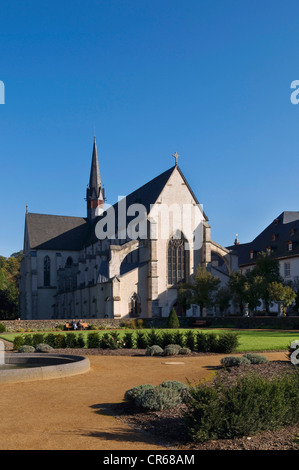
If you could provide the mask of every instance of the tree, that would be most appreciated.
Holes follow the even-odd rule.
[[[168,317],[167,323],[167,327],[170,328],[176,328],[176,329],[180,327],[180,325],[178,317],[176,312],[174,308],[172,308],[170,313]]]
[[[12,319],[18,317],[19,291],[20,269],[20,264],[23,256],[23,252],[21,251],[13,254],[8,258],[0,256],[0,319]]]
[[[248,296],[247,298],[249,287],[248,282],[248,278],[239,271],[234,271],[236,272],[231,273],[229,280],[229,288],[232,294],[233,300],[239,307],[242,316],[244,312],[244,307],[247,302]]]
[[[261,298],[263,300],[266,312],[269,313],[270,301],[270,296],[268,288],[270,284],[274,282],[281,283],[284,281],[280,275],[279,261],[273,258],[270,254],[264,252],[260,252],[255,265],[252,271],[252,276],[259,276],[263,279],[260,286]]]
[[[178,303],[183,312],[186,313],[186,311],[190,309],[192,302],[192,291],[190,287],[186,288],[186,285],[180,285],[178,292]]]
[[[297,295],[295,291],[289,286],[278,282],[273,282],[268,286],[269,300],[275,302],[276,302],[281,305],[282,305],[283,309],[284,309],[290,305],[295,302]]]
[[[211,307],[214,303],[214,293],[218,288],[220,283],[220,279],[214,276],[203,266],[199,266],[194,277],[192,284],[190,284],[188,288],[191,290],[192,295],[191,299],[191,303],[199,305],[201,316],[203,312],[203,308]]]
[[[216,295],[216,303],[219,307],[221,315],[223,316],[225,311],[225,310],[229,308],[231,299],[232,299],[232,295],[230,290],[229,287],[226,286],[219,289]]]
[[[246,273],[247,285],[246,287],[247,289],[246,293],[245,298],[248,304],[248,306],[251,311],[255,311],[257,307],[261,305],[261,301],[263,285],[263,277],[254,273],[253,271],[248,271],[250,272]]]

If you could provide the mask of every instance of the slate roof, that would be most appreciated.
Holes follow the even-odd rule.
[[[94,228],[99,218],[95,219],[92,223],[86,218],[49,215],[28,213],[26,219],[31,249],[70,250],[79,250],[97,241]],[[173,166],[133,192],[126,197],[126,208],[134,204],[142,204],[149,214],[152,205],[156,202],[158,198],[176,167],[197,204],[199,204],[186,179],[178,166]],[[113,207],[115,214],[117,232],[118,214],[118,202]],[[127,217],[127,225],[130,220],[135,218],[135,215],[131,217]],[[204,218],[207,220],[205,213]]]
[[[239,265],[242,266],[254,264],[259,252],[266,252],[269,247],[274,258],[287,258],[297,256],[299,256],[299,212],[294,212],[286,211],[282,213],[263,231],[251,242],[243,244],[234,245],[227,248],[231,250],[237,254],[239,258]],[[289,241],[292,241],[292,250],[289,252]],[[250,251],[253,250],[253,259],[250,259]]]
[[[30,248],[32,249],[67,250],[74,251],[82,249],[89,233],[90,225],[86,218],[63,216],[52,215],[32,213],[28,213],[26,216],[26,224],[29,238]]]

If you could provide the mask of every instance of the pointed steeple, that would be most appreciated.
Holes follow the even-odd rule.
[[[102,186],[98,156],[97,151],[96,138],[94,137],[93,151],[89,183],[86,194],[87,206],[87,214],[89,219],[94,219],[104,208],[104,203],[105,199],[104,194],[104,189]]]

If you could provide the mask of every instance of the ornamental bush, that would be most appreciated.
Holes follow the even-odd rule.
[[[177,329],[180,328],[180,323],[176,312],[174,308],[172,308],[167,320],[167,328],[173,328]]]
[[[222,333],[218,336],[218,340],[217,344],[216,349],[218,353],[228,354],[234,352],[237,348],[239,344],[239,338],[237,333],[233,332],[224,332],[226,333]]]
[[[174,344],[170,344],[165,347],[163,355],[166,356],[171,356],[179,354],[179,352],[181,349],[182,348],[178,345]]]
[[[125,392],[125,397],[124,397],[126,401],[132,401],[134,402],[139,395],[140,395],[146,390],[156,388],[151,384],[141,384],[143,385],[136,386],[130,389]]]
[[[150,346],[149,341],[148,334],[141,331],[137,331],[136,338],[136,344],[138,349],[146,349]]]
[[[32,346],[26,345],[24,345],[20,347],[18,351],[20,353],[33,353],[35,352],[35,348]]]
[[[13,348],[14,350],[18,350],[25,344],[24,337],[22,336],[16,336],[14,339],[13,344]]]
[[[193,330],[188,330],[185,334],[185,346],[189,348],[191,351],[195,351],[196,349],[196,340],[195,335]]]
[[[179,350],[179,354],[184,355],[189,355],[191,354],[191,350],[188,348],[184,347]]]
[[[165,348],[167,345],[175,343],[174,342],[174,332],[172,331],[167,330],[161,332],[161,339],[159,343],[159,345],[163,348]]]
[[[161,387],[166,387],[176,391],[182,395],[183,393],[189,389],[189,387],[184,383],[179,381],[173,380],[175,381],[165,381],[160,384]]]
[[[266,378],[249,371],[236,379],[232,384],[229,379],[229,373],[225,376],[217,376],[213,384],[200,384],[189,389],[189,395],[185,402],[187,411],[183,414],[189,436],[196,442],[201,442],[211,439],[231,439],[244,436],[252,435],[265,430],[271,430],[297,423],[299,419],[299,402],[298,398],[299,380],[299,374],[294,371],[280,377]]]
[[[253,353],[247,353],[242,356],[246,358],[250,361],[251,364],[262,364],[267,363],[270,361],[265,356]]]
[[[148,343],[149,341],[149,346],[157,345],[161,346],[162,343],[161,338],[161,332],[158,330],[154,328],[150,328],[152,329],[147,333]]]
[[[243,356],[229,356],[222,358],[221,361],[220,361],[223,366],[230,367],[239,366],[243,365],[250,364],[250,360],[247,358]]]
[[[0,323],[0,333],[2,333],[6,331],[6,328],[4,324],[2,323]]]
[[[100,337],[98,332],[91,332],[93,333],[88,333],[87,338],[87,348],[93,349],[100,348],[100,344],[101,342]]]
[[[126,332],[123,338],[123,347],[129,349],[131,349],[135,347],[135,337],[134,333],[130,332]]]
[[[55,337],[55,344],[54,348],[57,349],[64,349],[66,346],[66,341],[65,334],[56,334]]]
[[[135,401],[136,407],[152,411],[159,411],[170,408],[175,407],[181,404],[182,400],[181,393],[174,389],[167,387],[158,386],[156,387],[147,389],[142,393],[136,397]]]
[[[159,356],[163,355],[163,349],[158,345],[154,345],[147,348],[146,355],[149,356]]]
[[[36,346],[36,352],[47,353],[51,353],[53,350],[53,348],[49,345],[45,343],[41,343]]]
[[[177,344],[181,346],[182,349],[185,345],[185,337],[184,333],[180,331],[175,331],[173,335],[173,340],[174,344]]]

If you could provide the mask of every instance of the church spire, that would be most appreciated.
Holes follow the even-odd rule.
[[[94,219],[98,214],[99,216],[104,207],[104,199],[105,201],[104,193],[104,189],[102,186],[99,165],[98,156],[97,151],[96,138],[94,137],[93,151],[89,183],[86,194],[87,206],[87,215],[90,220]]]

